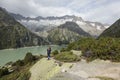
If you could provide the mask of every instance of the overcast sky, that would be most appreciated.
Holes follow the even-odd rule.
[[[115,21],[120,18],[120,0],[0,0],[0,6],[7,9],[10,12],[22,14],[24,16],[36,17],[37,16],[45,16],[43,17],[50,16],[57,16],[70,15],[74,15],[81,16],[83,19],[91,21],[97,21],[99,22],[112,24]]]

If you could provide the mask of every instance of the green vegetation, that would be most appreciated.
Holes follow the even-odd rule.
[[[79,40],[79,38],[84,37],[91,37],[90,34],[87,33],[78,26],[80,25],[78,25],[74,22],[68,22],[70,21],[67,22],[63,24],[62,24],[56,28],[53,29],[47,32],[49,33],[47,37],[49,41],[53,43],[54,44],[58,44],[59,45],[64,44],[68,44],[75,41]]]
[[[30,53],[28,52],[23,60],[19,60],[15,62],[12,64],[11,63],[12,67],[11,68],[15,71],[11,72],[8,72],[8,69],[7,68],[3,69],[0,70],[0,80],[29,80],[29,79],[31,75],[31,73],[29,71],[30,67],[37,61],[39,61],[37,60],[42,58],[42,56],[33,56],[32,53]]]
[[[17,69],[15,71],[7,75],[1,77],[0,80],[29,80],[30,75],[31,75],[29,71],[29,69],[31,65],[25,65],[27,66],[17,67]]]
[[[47,38],[48,38],[48,40],[54,44],[59,44],[57,45],[65,44],[69,44],[69,43],[74,41],[79,40],[80,36],[80,35],[67,29],[58,28],[54,28],[56,29],[51,29],[53,30],[49,31],[49,34]]]
[[[5,75],[9,73],[7,68],[3,68],[5,69],[0,69],[0,76],[1,78],[4,74]]]
[[[34,59],[34,55],[33,57],[32,53],[27,53],[24,59],[24,63],[26,64],[33,61]]]
[[[64,52],[67,51],[66,48],[62,48],[60,51],[60,52]]]
[[[120,38],[120,24],[119,26],[120,22],[120,19],[118,20],[107,29],[98,37],[107,37]]]
[[[95,78],[99,78],[101,80],[115,80],[112,78],[106,77],[102,77],[98,76]]]
[[[12,17],[9,15],[9,13],[1,8],[0,9],[0,49],[15,48],[17,48],[27,46],[32,46],[44,44],[47,44],[47,42],[40,37],[31,32],[26,28],[18,22]]]
[[[18,60],[11,65],[13,66],[23,66],[24,65],[24,61],[22,60]]]
[[[104,38],[95,39],[91,38],[83,38],[76,42],[74,42],[68,45],[69,46],[65,49],[69,51],[73,49],[76,50],[81,50],[83,54],[81,55],[85,57],[86,57],[88,61],[90,61],[98,58],[100,59],[107,60],[116,61],[116,62],[120,61],[120,44],[119,46],[120,42],[120,39],[118,38],[113,38],[108,37]]]
[[[58,54],[59,54],[58,50],[56,50],[52,52],[53,56],[57,55]]]
[[[67,52],[62,52],[56,55],[55,58],[57,60],[65,62],[70,62],[79,61],[80,59],[78,56],[69,51]]]

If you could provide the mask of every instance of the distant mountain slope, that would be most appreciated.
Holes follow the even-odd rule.
[[[120,39],[120,19],[118,20],[107,29],[99,36],[101,37],[111,37],[118,38],[119,37]]]
[[[63,44],[68,43],[79,40],[81,37],[91,37],[89,34],[84,31],[74,22],[66,22],[66,23],[59,26],[58,27],[48,31],[48,36],[47,37],[50,42],[54,42],[58,44]]]
[[[43,40],[44,39],[36,35],[28,30],[22,25],[14,19],[14,18],[9,15],[7,11],[1,8],[0,9],[0,49],[13,48],[28,46],[40,45],[41,44],[46,44],[47,42]]]
[[[60,44],[67,44],[74,41],[79,40],[80,36],[80,35],[67,29],[58,28],[54,28],[56,29],[51,30],[48,35],[47,37],[48,39],[51,43]]]
[[[59,26],[57,27],[60,28],[65,28],[69,30],[77,33],[82,36],[88,36],[89,38],[90,34],[86,32],[82,29],[79,27],[79,25],[74,22],[67,21],[66,23]]]
[[[84,20],[80,17],[72,15],[68,15],[57,17],[52,16],[46,17],[39,16],[34,18],[29,17],[25,17],[21,15],[17,14],[15,14],[11,13],[12,16],[18,21],[25,26],[30,30],[33,32],[37,32],[50,30],[54,28],[55,27],[60,26],[62,24],[66,23],[67,21],[71,21],[77,23],[81,29],[82,29],[86,32],[93,36],[99,36],[105,29],[109,27],[109,25],[107,25],[97,22],[86,21]]]

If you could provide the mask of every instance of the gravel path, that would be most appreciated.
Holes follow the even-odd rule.
[[[92,79],[92,77],[100,76],[101,77],[107,77],[112,78],[116,80],[120,80],[120,63],[115,63],[108,61],[98,60],[92,61],[94,62],[86,63],[86,61],[84,60],[81,61],[75,64],[72,68],[73,69],[68,70],[68,73],[81,77],[87,80],[91,80],[89,79],[95,80],[99,80],[97,79]]]
[[[94,78],[97,76],[102,77],[106,77],[113,78],[115,80],[120,80],[120,63],[116,63],[108,61],[98,60],[93,61],[89,63],[88,63],[84,60],[79,61],[81,62],[73,63],[63,63],[63,65],[61,66],[58,65],[54,59],[48,60],[46,59],[48,58],[44,58],[42,59],[35,64],[30,70],[31,74],[31,76],[30,80],[101,80],[98,78]],[[73,65],[73,66],[71,69],[70,67]]]

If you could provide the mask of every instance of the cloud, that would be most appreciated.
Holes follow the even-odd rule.
[[[21,14],[25,16],[32,16],[30,17],[42,16],[46,17],[47,16],[56,16],[71,15],[75,15],[83,17],[85,20],[96,21],[102,22],[104,23],[108,23],[112,24],[113,22],[119,18],[120,18],[120,9],[118,9],[120,4],[120,0],[0,0],[0,6],[5,8],[10,12],[17,13]]]
[[[120,18],[120,10],[118,8],[120,4],[120,1],[115,0],[117,1],[115,2],[109,2],[107,3],[105,2],[97,5],[100,5],[96,7],[97,6],[93,6],[93,8],[92,9],[88,9],[88,11],[83,13],[85,15],[83,17],[88,20],[99,21],[105,23],[110,23],[110,24],[114,22],[118,19]]]

